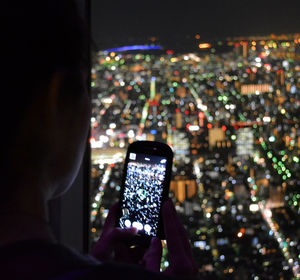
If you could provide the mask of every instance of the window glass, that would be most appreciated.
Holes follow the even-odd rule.
[[[92,168],[91,173],[90,222],[90,244],[98,240],[109,208],[118,200],[125,154],[129,143],[140,140],[156,140],[169,144],[174,152],[173,174],[170,186],[170,195],[190,238],[194,256],[201,272],[216,277],[232,279],[246,274],[252,279],[290,279],[299,273],[300,244],[299,239],[300,130],[299,126],[300,106],[299,72],[300,40],[299,34],[270,35],[270,33],[257,36],[251,35],[213,38],[191,31],[186,37],[187,44],[166,44],[165,37],[148,36],[143,42],[140,37],[117,44],[107,39],[106,47],[100,48],[94,53],[91,74],[92,108],[90,145]],[[165,246],[161,268],[168,267],[167,251]]]

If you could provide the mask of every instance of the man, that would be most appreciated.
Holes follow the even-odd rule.
[[[150,248],[137,258],[132,258],[133,254],[126,245],[126,241],[131,239],[137,233],[135,228],[125,230],[114,227],[117,205],[113,207],[108,216],[102,236],[89,256],[84,256],[73,250],[57,243],[51,232],[47,220],[47,201],[65,193],[76,177],[84,153],[90,118],[90,104],[87,90],[88,64],[88,40],[85,25],[78,15],[75,3],[71,0],[45,0],[41,1],[14,1],[1,9],[2,29],[1,33],[4,50],[1,54],[2,78],[1,104],[10,110],[1,109],[2,138],[0,216],[0,279],[98,279],[129,277],[133,279],[166,279],[170,276],[195,275],[197,270],[192,258],[190,247],[183,228],[170,201],[164,204],[163,213],[170,257],[170,268],[165,273],[159,273],[161,253],[161,242],[157,239],[153,239]]]

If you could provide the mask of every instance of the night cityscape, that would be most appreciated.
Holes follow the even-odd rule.
[[[170,195],[190,238],[194,256],[199,268],[200,275],[214,279],[299,279],[300,239],[299,217],[300,211],[300,129],[299,125],[300,107],[300,34],[236,37],[219,40],[203,41],[199,34],[194,34],[195,52],[186,52],[162,46],[156,38],[150,38],[150,44],[100,50],[94,53],[91,72],[92,111],[90,144],[91,148],[91,216],[90,241],[91,245],[98,240],[106,217],[111,206],[118,200],[124,159],[128,144],[140,140],[154,140],[164,142],[171,146],[174,152],[173,172],[170,187]],[[165,245],[161,269],[168,267],[168,253]]]

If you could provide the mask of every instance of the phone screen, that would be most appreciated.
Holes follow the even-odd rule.
[[[120,227],[125,228],[136,227],[140,233],[152,236],[156,236],[157,232],[162,200],[162,196],[166,171],[167,158],[139,153],[134,153],[130,152],[129,156],[124,187],[123,198],[121,202],[121,210]]]

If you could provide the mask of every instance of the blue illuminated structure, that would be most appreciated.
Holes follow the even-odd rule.
[[[160,50],[162,49],[161,46],[157,45],[135,45],[131,46],[126,46],[117,48],[113,48],[105,50],[103,51],[106,52],[119,52],[126,51],[143,50]]]

